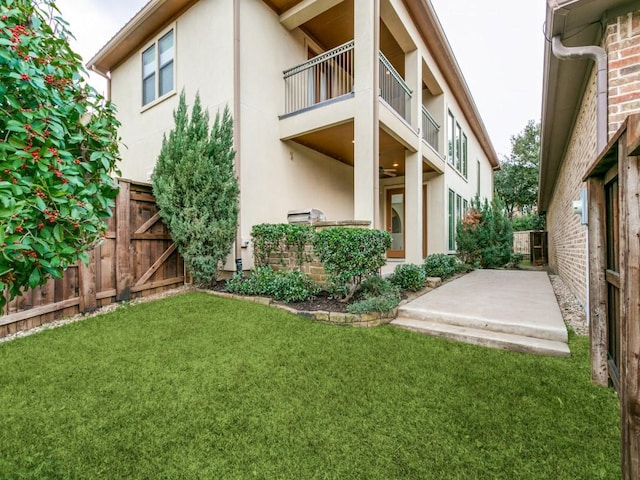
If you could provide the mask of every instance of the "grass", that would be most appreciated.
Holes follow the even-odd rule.
[[[342,328],[305,320],[268,307],[197,293],[191,293],[132,307],[0,345],[0,478],[327,479],[607,479],[620,478],[618,408],[615,392],[590,385],[587,340],[571,335],[572,358],[551,358],[485,349],[423,336],[391,327],[370,329]]]

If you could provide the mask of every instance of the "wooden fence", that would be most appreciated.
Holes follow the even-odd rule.
[[[43,286],[27,291],[7,304],[0,319],[0,337],[37,326],[54,320],[79,313],[91,311],[111,303],[146,296],[184,284],[184,264],[171,239],[167,228],[161,220],[150,185],[120,179],[120,191],[116,200],[115,214],[109,221],[105,241],[91,252],[89,265],[79,264],[65,270],[63,278],[51,280]]]
[[[514,239],[513,248],[513,252],[517,254],[521,254],[527,257],[531,256],[530,255],[530,231],[517,231],[513,233]]]

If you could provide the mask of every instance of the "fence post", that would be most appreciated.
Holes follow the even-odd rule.
[[[131,277],[131,259],[130,250],[131,246],[130,237],[130,183],[126,181],[120,180],[119,185],[120,189],[116,199],[116,301],[125,301],[130,299]]]
[[[79,280],[80,284],[79,295],[79,309],[81,313],[89,311],[93,311],[97,309],[96,287],[96,262],[99,258],[96,254],[97,249],[101,247],[96,247],[89,252],[89,262],[87,266],[81,260],[79,263]]]

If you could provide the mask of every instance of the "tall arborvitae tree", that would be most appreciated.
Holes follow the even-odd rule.
[[[164,140],[152,178],[154,190],[161,216],[168,226],[174,241],[196,283],[209,286],[216,281],[219,268],[231,250],[235,237],[237,225],[239,187],[234,173],[233,122],[227,107],[222,114],[217,113],[210,132],[208,112],[202,110],[200,99],[197,94],[189,119],[184,91],[182,91],[178,107],[174,112],[175,127]]]

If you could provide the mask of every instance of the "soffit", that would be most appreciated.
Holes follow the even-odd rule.
[[[87,64],[88,68],[105,75],[136,51],[166,25],[198,1],[199,0],[151,0],[114,36],[107,43]]]
[[[550,39],[559,35],[564,45],[571,46],[600,45],[603,29],[603,19],[620,15],[617,10],[635,2],[624,0],[574,0],[566,1],[548,0],[545,30],[545,42],[542,105],[541,154],[538,207],[540,212],[545,212],[550,202],[558,172],[567,148],[589,77],[594,65],[592,60],[559,60],[552,53]],[[580,175],[585,172],[576,172]]]
[[[266,4],[279,15],[301,3],[304,0],[263,0],[265,4]]]
[[[345,0],[302,25],[302,29],[318,43],[324,48],[328,50],[354,39],[354,11],[353,0]]]
[[[354,166],[354,126],[353,121],[317,131],[297,137],[291,140],[350,166]],[[389,169],[397,169],[397,176],[403,176],[405,172],[405,147],[394,138],[382,129],[379,129],[379,162],[380,168]],[[423,162],[423,171],[428,172],[433,171],[427,164]]]

